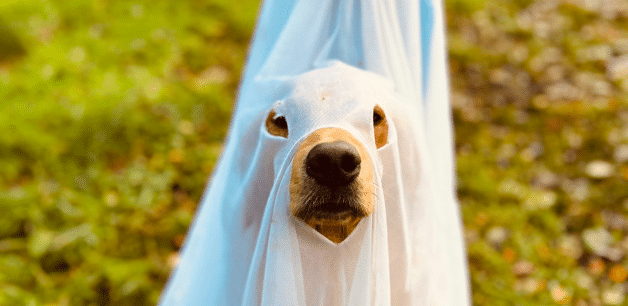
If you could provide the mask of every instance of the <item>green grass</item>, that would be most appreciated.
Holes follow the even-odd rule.
[[[611,59],[627,52],[614,46],[616,39],[628,37],[628,29],[622,16],[608,22],[600,14],[569,4],[560,4],[545,11],[539,8],[542,0],[530,6],[515,2],[487,1],[483,7],[477,7],[471,12],[448,6],[449,46],[456,132],[458,190],[467,239],[474,305],[626,305],[624,287],[626,283],[626,214],[628,210],[628,167],[621,153],[628,143],[627,103],[626,92],[605,74]],[[585,47],[607,45],[613,50],[609,59],[587,60],[579,57]],[[552,98],[552,87],[558,84],[572,84],[581,92],[577,95]],[[612,169],[599,178],[589,170],[598,161],[602,161]],[[592,240],[587,234],[599,231],[612,237],[603,247],[604,251],[595,248],[595,243],[604,240],[598,236]],[[580,81],[582,72],[595,76],[595,81]],[[609,88],[606,94],[595,93],[594,84]],[[515,48],[523,49],[523,56],[513,56]],[[520,270],[524,262],[533,267],[526,271]],[[563,70],[556,78],[549,75]],[[612,256],[609,249],[620,256]]]
[[[17,1],[0,5],[0,31],[13,34],[3,37],[0,72],[0,135],[0,210],[4,214],[0,222],[0,305],[52,303],[63,305],[101,304],[118,305],[155,304],[172,266],[169,261],[179,248],[221,146],[229,120],[231,107],[257,12],[257,2],[200,1],[180,3],[108,1]]]

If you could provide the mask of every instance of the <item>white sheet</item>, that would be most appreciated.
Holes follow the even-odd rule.
[[[469,305],[469,297],[466,262],[453,178],[453,150],[441,2],[434,0],[387,1],[383,0],[265,0],[260,15],[226,146],[185,243],[179,266],[171,277],[160,304],[171,305]],[[337,245],[289,214],[289,175],[295,149],[304,137],[321,127],[338,127],[348,131],[365,144],[375,164],[376,201],[373,214],[363,220],[345,241]],[[374,105],[380,105],[387,115],[390,127],[388,144],[376,150],[373,134],[372,115]],[[272,107],[288,121],[289,135],[287,139],[271,135],[264,129],[265,118]],[[332,103],[322,104],[316,99],[323,90]]]

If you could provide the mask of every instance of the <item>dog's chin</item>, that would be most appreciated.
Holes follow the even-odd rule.
[[[334,243],[339,243],[346,239],[355,228],[361,219],[367,216],[366,211],[358,204],[349,202],[344,204],[334,203],[325,203],[318,205],[305,204],[303,209],[298,212],[296,216],[301,219],[307,224],[321,234]]]
[[[305,213],[300,216],[296,215],[308,223],[334,224],[344,224],[349,223],[355,220],[358,220],[366,216],[366,214],[363,209],[352,207],[345,207],[347,208],[327,210],[315,208],[311,210],[306,214]]]

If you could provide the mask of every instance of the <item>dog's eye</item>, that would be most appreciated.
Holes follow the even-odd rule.
[[[285,117],[276,115],[275,111],[271,111],[268,116],[266,120],[266,128],[269,133],[273,135],[282,137],[287,138],[288,134],[288,125]]]
[[[380,124],[383,119],[383,117],[378,113],[374,111],[373,116],[373,121],[374,125],[376,125]]]
[[[287,123],[285,119],[285,117],[281,116],[275,118],[273,123],[278,127],[281,129],[286,129],[287,131]]]
[[[373,113],[374,135],[376,143],[376,146],[378,149],[383,146],[388,142],[388,123],[385,116],[384,111],[379,106],[375,106]]]
[[[375,106],[374,110],[373,111],[373,123],[375,126],[379,125],[383,123],[385,119],[385,116],[383,111],[379,106]]]

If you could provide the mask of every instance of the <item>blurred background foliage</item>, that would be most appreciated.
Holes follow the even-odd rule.
[[[214,164],[220,153],[258,8],[258,1],[201,0],[197,1],[7,0],[0,1],[0,274],[0,305],[154,305],[172,268],[177,264],[179,249]],[[460,200],[468,250],[474,305],[626,305],[628,202],[628,2],[608,0],[446,0]]]

